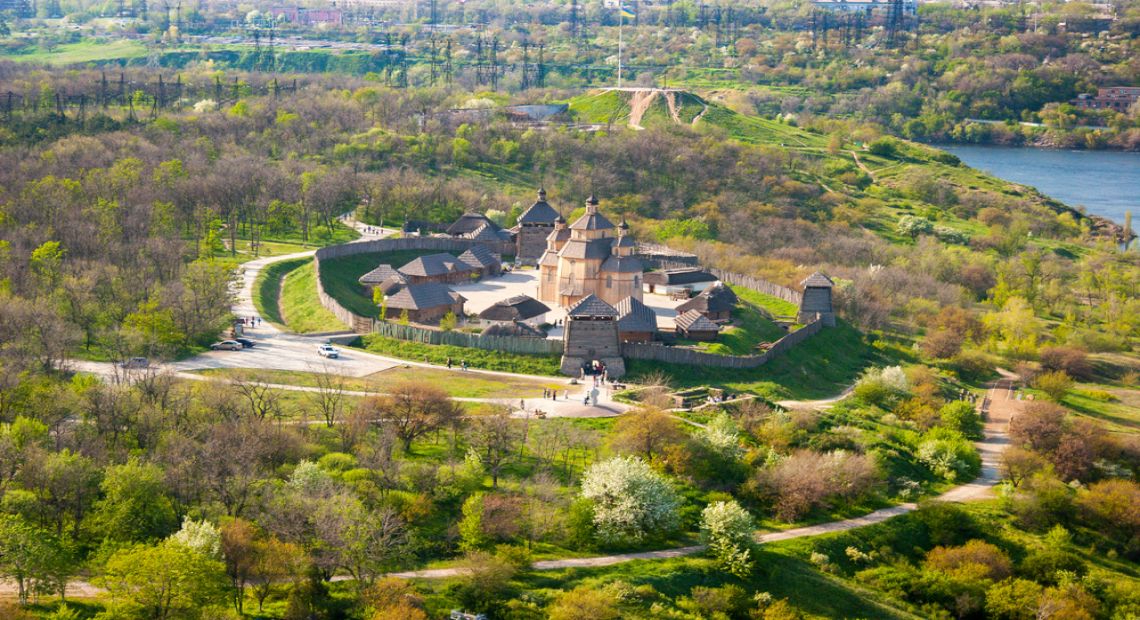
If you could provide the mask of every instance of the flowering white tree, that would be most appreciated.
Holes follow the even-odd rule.
[[[702,538],[722,568],[735,575],[743,577],[752,572],[755,563],[752,553],[754,542],[753,535],[755,524],[750,514],[734,500],[713,502],[703,510],[700,527]]]
[[[644,538],[647,533],[667,531],[676,527],[678,519],[677,512],[680,502],[668,481],[638,457],[616,457],[593,465],[586,473],[582,485],[582,496],[593,503],[593,520],[598,538],[604,543],[635,542]]]
[[[221,558],[221,537],[219,529],[207,520],[195,521],[185,516],[180,530],[169,537],[170,541],[177,543],[205,556],[215,559]]]
[[[739,432],[735,423],[729,415],[723,412],[714,416],[700,432],[699,437],[715,451],[726,458],[735,459],[739,457],[742,451],[739,438]]]

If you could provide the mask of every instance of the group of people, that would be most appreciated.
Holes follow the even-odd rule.
[[[558,390],[556,389],[547,388],[543,390],[543,399],[557,400],[558,396]],[[568,390],[563,390],[563,398],[568,400]]]
[[[446,366],[449,370],[453,368],[453,360],[449,355],[446,360]],[[466,371],[468,370],[468,364],[464,358],[460,363],[461,370]]]
[[[248,317],[238,317],[237,321],[244,327],[249,327],[251,328],[260,326],[262,321],[260,317],[254,316]]]

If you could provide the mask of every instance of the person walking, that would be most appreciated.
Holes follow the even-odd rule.
[[[453,360],[449,355],[446,359],[446,366],[448,370],[452,369],[453,364]]]

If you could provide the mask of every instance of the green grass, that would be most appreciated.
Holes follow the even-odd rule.
[[[295,269],[286,275],[280,294],[281,304],[281,318],[290,330],[300,333],[314,333],[340,331],[348,329],[330,311],[320,304],[316,287],[316,271],[311,259],[307,259],[306,264]]]
[[[793,318],[797,316],[798,312],[798,308],[795,304],[788,302],[776,297],[743,287],[730,285],[730,289],[734,292],[741,301],[758,306],[766,310],[774,317],[784,317]]]
[[[106,41],[88,40],[82,42],[59,45],[47,50],[40,48],[33,52],[24,54],[12,54],[4,57],[17,62],[31,62],[55,65],[67,65],[109,60],[139,58],[147,55],[147,48],[138,41],[120,39]]]
[[[771,320],[754,305],[743,303],[732,311],[733,320],[731,325],[722,330],[715,343],[701,343],[701,348],[712,349],[715,353],[735,355],[753,355],[758,353],[757,345],[764,342],[773,342],[786,335],[785,331]]]
[[[1140,390],[1110,387],[1092,384],[1079,384],[1062,399],[1062,403],[1080,416],[1092,418],[1102,423],[1110,430],[1115,432],[1140,433]],[[1038,392],[1037,397],[1043,398]]]
[[[282,280],[286,275],[303,266],[311,264],[313,258],[298,258],[270,264],[261,270],[252,287],[252,300],[259,313],[263,318],[280,327],[285,327],[285,322],[280,312],[280,303],[282,288]]]
[[[663,372],[669,377],[674,387],[690,387],[703,385],[756,394],[771,400],[794,399],[814,399],[834,396],[853,383],[863,369],[869,365],[884,362],[887,353],[870,346],[865,337],[849,324],[841,321],[836,328],[825,328],[818,334],[806,340],[788,352],[755,369],[741,370],[674,365],[642,360],[627,360],[628,379],[633,383],[652,373]]]
[[[545,381],[516,377],[492,376],[456,370],[396,367],[359,378],[344,378],[344,390],[349,391],[386,392],[399,383],[413,381],[431,384],[445,390],[451,397],[464,398],[512,399],[540,397],[544,388],[565,389],[565,381],[555,380]],[[239,378],[266,383],[308,387],[319,387],[318,373],[299,371],[277,370],[253,370],[220,368],[194,371],[204,376],[231,379]]]
[[[606,124],[610,123],[623,124],[629,116],[628,94],[615,91],[600,91],[573,98],[568,102],[570,113],[578,122],[587,123]]]
[[[465,359],[470,367],[496,371],[543,376],[560,376],[560,356],[539,356],[523,355],[446,345],[434,345],[393,339],[374,334],[361,336],[361,345],[365,350],[382,355],[440,365],[445,365],[449,356],[457,366]]]
[[[430,250],[410,250],[408,251],[358,254],[322,261],[320,278],[325,291],[349,310],[359,315],[374,318],[379,316],[379,309],[365,289],[358,281],[361,276],[376,268],[380,264],[390,264],[396,269],[417,257],[438,252]]]

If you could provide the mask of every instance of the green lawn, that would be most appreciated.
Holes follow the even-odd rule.
[[[281,328],[285,328],[285,322],[280,312],[280,301],[282,289],[282,279],[288,274],[305,265],[311,265],[312,257],[307,257],[278,262],[269,265],[262,269],[252,287],[252,300],[260,315],[265,319]]]
[[[834,396],[853,383],[866,366],[876,363],[883,363],[886,353],[870,346],[863,335],[842,320],[836,328],[823,328],[820,333],[806,340],[788,352],[755,369],[741,370],[674,365],[642,360],[627,360],[628,380],[635,382],[648,375],[661,372],[669,377],[674,387],[690,387],[704,385],[725,388],[731,391],[753,393],[771,400],[794,399],[813,399]]]
[[[798,308],[795,304],[783,300],[777,297],[739,286],[730,285],[730,289],[735,293],[740,300],[764,309],[777,318],[783,317],[792,318],[796,317],[798,313]]]
[[[711,352],[730,355],[753,355],[758,353],[757,345],[764,342],[774,342],[787,334],[782,328],[769,319],[756,305],[746,302],[733,309],[733,323],[724,329],[715,343],[701,343],[700,348],[707,349]]]
[[[290,330],[299,333],[312,333],[340,331],[349,329],[335,317],[331,312],[321,305],[317,295],[315,268],[310,258],[303,264],[286,275],[281,291],[281,318]]]
[[[560,356],[539,356],[523,355],[446,345],[434,345],[393,339],[374,334],[361,336],[361,346],[367,350],[381,355],[426,362],[438,365],[444,365],[448,357],[452,358],[454,364],[458,364],[465,359],[470,367],[503,372],[555,377],[560,376]]]
[[[59,45],[49,50],[39,49],[31,53],[6,55],[5,59],[20,62],[33,62],[54,65],[66,65],[117,59],[126,59],[144,57],[147,53],[147,49],[141,42],[122,39],[105,41],[87,40],[81,42]]]
[[[341,303],[346,308],[359,315],[369,317],[379,317],[379,309],[365,289],[358,281],[361,276],[374,269],[380,264],[390,264],[396,269],[417,257],[438,252],[428,250],[411,250],[407,251],[358,254],[322,261],[320,275],[322,284],[326,292]]]
[[[1135,389],[1111,387],[1093,384],[1078,384],[1061,402],[1081,417],[1090,417],[1102,423],[1110,430],[1115,432],[1140,433],[1140,390]],[[1044,397],[1038,394],[1038,398]]]
[[[348,391],[363,391],[386,392],[399,383],[412,381],[426,383],[443,389],[451,396],[461,398],[500,398],[507,399],[540,397],[545,389],[563,389],[567,386],[564,380],[539,381],[518,377],[489,376],[457,370],[397,367],[360,378],[344,378],[344,389]],[[237,378],[267,383],[309,387],[319,386],[317,373],[298,371],[276,370],[252,370],[223,368],[194,371],[204,376],[232,379]]]

